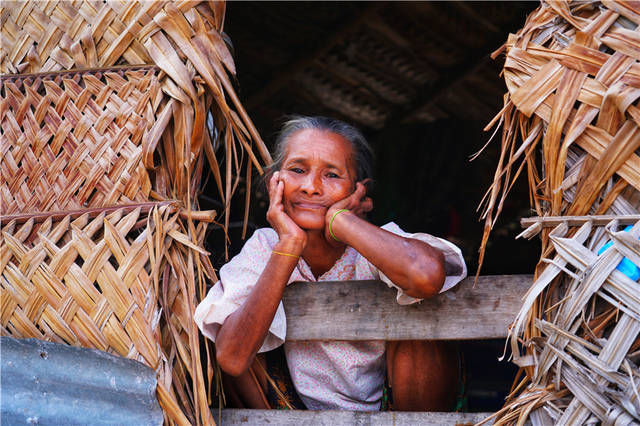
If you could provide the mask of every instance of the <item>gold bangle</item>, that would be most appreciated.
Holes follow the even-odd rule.
[[[301,256],[288,253],[281,252],[274,250],[272,250],[272,253],[284,256],[292,257],[297,258],[301,258],[299,257]]]

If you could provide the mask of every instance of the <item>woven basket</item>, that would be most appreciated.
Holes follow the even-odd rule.
[[[133,0],[107,2],[77,0],[58,2],[38,2],[4,1],[0,6],[2,44],[0,43],[0,73],[8,74],[46,72],[84,68],[101,68],[125,65],[155,65],[165,73],[158,76],[164,97],[154,106],[156,127],[151,131],[143,160],[147,169],[155,171],[151,181],[151,194],[160,199],[180,199],[186,207],[196,209],[204,161],[208,162],[225,208],[223,226],[228,227],[230,206],[228,202],[237,186],[237,176],[246,173],[240,153],[247,153],[248,170],[254,167],[261,173],[263,163],[271,163],[270,154],[235,93],[229,74],[235,75],[235,66],[222,32],[225,13],[224,1],[194,1],[186,2]]]
[[[542,255],[535,272],[535,281],[510,332],[510,341],[514,362],[522,367],[506,406],[495,415],[496,423],[575,424],[598,422],[605,424],[629,424],[640,421],[640,295],[640,285],[617,268],[623,257],[640,266],[640,227],[638,214],[640,197],[640,110],[637,105],[640,94],[640,38],[637,31],[640,20],[640,9],[632,2],[585,2],[543,1],[541,6],[529,15],[523,28],[493,55],[505,52],[504,76],[508,90],[504,107],[491,124],[502,124],[502,152],[493,184],[488,192],[483,216],[486,220],[482,251],[513,182],[526,165],[531,195],[531,203],[538,216],[521,236],[531,238],[539,234],[542,240]],[[634,215],[624,218],[625,224],[636,224],[629,232],[623,232],[620,215]],[[605,250],[605,244],[610,241],[614,244]],[[561,223],[552,230],[550,223]]]
[[[174,154],[169,148],[161,152],[159,171],[152,169],[148,173],[144,160],[154,157],[152,149],[168,125],[168,121],[156,119],[156,109],[171,103],[161,94],[159,80],[163,74],[157,67],[115,67],[114,68],[1,77],[2,89],[0,146],[4,154],[0,178],[2,193],[2,223],[8,225],[3,242],[10,241],[15,230],[12,221],[59,221],[68,216],[95,215],[118,206],[143,206],[147,211],[154,206],[149,197],[164,198],[156,191],[152,194],[151,184],[167,175],[165,153]],[[180,272],[173,270],[163,280],[154,282],[143,276],[137,295],[155,292],[149,300],[136,300],[119,288],[122,284],[116,274],[99,284],[105,294],[122,295],[116,302],[156,309],[153,315],[141,317],[128,309],[124,315],[110,315],[107,323],[87,324],[88,313],[79,311],[82,317],[71,317],[66,325],[50,314],[60,307],[39,293],[38,281],[32,276],[23,276],[20,281],[14,281],[11,268],[2,270],[4,294],[22,294],[28,300],[36,299],[41,303],[45,318],[25,316],[21,306],[8,318],[3,332],[14,337],[32,337],[101,349],[139,360],[158,371],[164,394],[159,394],[161,404],[172,419],[179,423],[186,423],[185,413],[195,420],[198,405],[208,406],[206,400],[190,398],[184,388],[193,383],[198,385],[191,395],[206,394],[203,379],[197,380],[191,374],[202,376],[202,372],[191,367],[201,357],[184,333],[197,335],[197,331],[189,326],[189,313],[198,300],[193,273],[186,281],[191,289],[188,299],[182,294],[188,290],[171,279]],[[162,257],[147,257],[146,270],[161,268]],[[195,242],[183,235],[182,239],[200,251],[204,236],[202,229]],[[170,298],[160,300],[157,294],[159,285],[171,287]],[[98,232],[94,245],[106,243],[104,232]],[[128,325],[136,336],[114,332],[113,326],[125,331]],[[85,287],[96,281],[96,275],[79,281]],[[186,227],[179,216],[174,219],[173,226]],[[156,250],[166,246],[163,236],[160,241]],[[187,254],[168,250],[179,258]],[[66,279],[59,283],[70,292]],[[137,315],[138,321],[130,323],[130,315]],[[151,341],[154,345],[153,356],[149,353]],[[186,268],[186,260],[175,267]],[[193,211],[192,218],[203,216]],[[141,353],[135,344],[147,350]],[[177,351],[183,356],[171,357]],[[203,281],[197,288],[204,290]],[[184,412],[176,408],[182,404]],[[202,258],[209,268],[208,259]],[[33,321],[29,327],[25,320]],[[109,335],[114,341],[105,340]],[[125,230],[120,239],[128,234]]]
[[[25,214],[3,223],[0,245],[0,266],[1,334],[17,338],[35,337],[44,340],[98,349],[143,362],[158,372],[158,399],[169,419],[179,424],[187,424],[197,417],[197,405],[208,402],[197,400],[198,395],[205,387],[196,328],[192,320],[195,291],[187,284],[196,281],[203,283],[205,273],[213,274],[206,252],[191,242],[181,221],[175,203],[143,203],[135,206],[85,210],[61,217],[59,213],[30,215]],[[194,252],[210,271],[194,271]],[[197,232],[204,236],[206,223],[200,223]]]

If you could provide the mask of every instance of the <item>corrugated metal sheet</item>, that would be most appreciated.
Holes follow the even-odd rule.
[[[114,356],[98,350],[80,348],[32,339],[19,340],[3,336],[0,340],[0,378],[1,382],[0,421],[2,425],[22,425],[26,424],[63,425],[161,425],[163,421],[162,412],[155,395],[156,379],[153,370],[136,361]]]

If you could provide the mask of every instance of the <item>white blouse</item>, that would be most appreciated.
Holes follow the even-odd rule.
[[[346,341],[329,341],[285,342],[286,330],[286,319],[281,301],[260,352],[269,351],[283,344],[292,381],[300,397],[309,410],[340,409],[359,411],[379,411],[385,374],[385,341],[356,342]],[[220,269],[220,278],[197,308],[193,318],[204,335],[214,341],[221,326],[226,318],[244,303],[265,267],[278,240],[278,234],[271,228],[263,228],[255,231],[238,255]],[[328,272],[319,277],[317,281],[381,280],[398,289],[397,302],[404,305],[421,301],[407,295],[364,257],[353,248],[347,247],[343,255]],[[424,233],[408,234],[401,230],[395,223],[391,222],[381,228],[402,236],[421,240],[442,251],[445,258],[446,278],[441,293],[451,288],[466,276],[467,271],[460,249],[448,241]],[[312,282],[316,281],[308,265],[301,257],[297,266],[289,278],[289,282],[302,281]]]

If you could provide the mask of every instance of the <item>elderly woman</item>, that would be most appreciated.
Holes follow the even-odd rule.
[[[263,353],[284,344],[287,365],[295,391],[307,409],[380,410],[385,382],[393,391],[394,409],[410,411],[426,410],[447,411],[452,408],[458,377],[458,355],[442,342],[418,342],[285,341],[286,322],[281,300],[286,286],[293,281],[381,280],[398,289],[397,301],[401,304],[410,304],[435,295],[452,287],[466,275],[466,268],[459,249],[450,243],[426,234],[407,234],[392,222],[380,228],[368,222],[364,215],[374,207],[365,187],[371,178],[372,151],[360,132],[346,123],[322,117],[298,117],[286,123],[276,143],[275,161],[268,177],[270,205],[266,216],[272,228],[258,229],[246,243],[241,252],[220,270],[220,280],[196,309],[195,320],[205,336],[215,341],[217,362],[225,374],[225,390],[236,405],[252,408],[269,408],[274,404],[267,399],[268,389]]]

